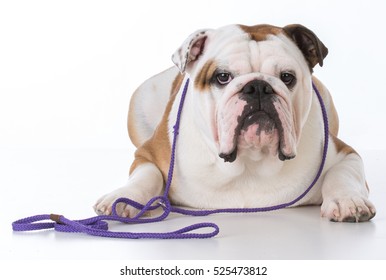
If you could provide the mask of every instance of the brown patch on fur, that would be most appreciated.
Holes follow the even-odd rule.
[[[267,36],[270,35],[277,35],[282,32],[282,28],[270,25],[262,24],[264,25],[247,26],[243,25],[239,25],[242,30],[247,33],[250,34],[251,39],[255,40],[256,41],[261,41],[266,40]]]
[[[137,150],[135,153],[135,159],[131,166],[130,171],[130,175],[139,165],[150,162],[156,165],[160,170],[163,175],[164,180],[166,180],[169,166],[171,151],[171,144],[169,140],[168,133],[168,120],[171,109],[178,92],[182,84],[184,76],[180,73],[173,82],[172,86],[171,95],[168,103],[165,109],[164,114],[160,123],[154,132],[153,136],[149,139],[141,146]]]
[[[182,84],[184,77],[184,75],[180,73],[179,73],[174,80],[172,84],[171,93],[171,98],[172,96],[177,94]]]
[[[212,60],[208,60],[210,61],[207,61],[198,74],[196,79],[195,80],[194,85],[200,93],[201,92],[209,91],[212,77],[217,68],[216,62]]]
[[[348,145],[337,137],[331,134],[330,135],[337,150],[337,153],[342,153],[347,155],[353,153],[357,154],[357,153],[352,147]]]

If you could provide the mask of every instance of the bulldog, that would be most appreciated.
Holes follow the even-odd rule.
[[[362,160],[356,151],[338,138],[338,117],[329,91],[313,74],[313,69],[318,63],[321,67],[328,50],[318,37],[309,29],[301,25],[293,24],[282,28],[269,25],[246,26],[242,25],[232,25],[216,29],[199,30],[190,35],[171,57],[175,66],[145,81],[132,96],[128,116],[128,128],[130,139],[137,148],[134,161],[131,165],[129,179],[122,187],[100,198],[93,208],[99,214],[108,215],[112,213],[112,204],[117,198],[126,197],[144,204],[154,197],[162,194],[167,179],[171,153],[171,144],[179,103],[186,80],[190,79],[180,125],[176,149],[174,174],[169,196],[171,204],[200,209],[235,208],[253,208],[271,206],[289,202],[299,196],[310,184],[320,166],[324,142],[323,121],[320,105],[312,87],[313,82],[323,98],[329,120],[329,144],[325,166],[321,175],[311,191],[294,205],[321,205],[321,216],[336,222],[360,222],[370,220],[376,214],[375,206],[367,199],[369,190],[366,182]],[[139,211],[130,206],[118,204],[116,213],[125,217],[133,217]]]

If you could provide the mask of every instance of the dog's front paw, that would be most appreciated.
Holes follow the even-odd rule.
[[[367,221],[371,219],[375,216],[376,212],[374,205],[366,198],[360,195],[354,195],[341,198],[332,199],[328,199],[323,202],[321,209],[321,213],[322,217],[327,217],[330,221],[341,222],[362,222]]]
[[[136,197],[128,192],[127,188],[121,188],[116,190],[101,197],[96,203],[93,207],[95,211],[98,215],[112,215],[112,207],[114,203],[118,198],[125,197],[129,197],[134,200],[140,202],[137,195]],[[139,210],[129,205],[122,203],[118,203],[116,206],[116,212],[119,216],[126,217],[133,217],[139,213]]]

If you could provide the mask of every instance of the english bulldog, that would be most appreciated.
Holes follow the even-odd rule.
[[[108,215],[112,213],[112,204],[117,198],[126,197],[144,204],[152,198],[163,193],[169,169],[173,131],[183,87],[188,77],[190,81],[182,114],[175,159],[174,175],[169,195],[171,204],[198,209],[241,208],[253,208],[271,206],[286,203],[296,198],[309,186],[320,166],[324,142],[323,121],[320,105],[312,87],[314,82],[324,101],[329,119],[329,144],[325,166],[319,179],[310,192],[294,205],[321,205],[321,216],[336,222],[360,222],[370,220],[376,214],[375,206],[367,199],[369,190],[365,178],[363,163],[357,152],[338,138],[338,117],[329,91],[313,74],[313,69],[318,63],[321,67],[329,50],[311,30],[296,23],[282,28],[269,25],[246,26],[242,25],[231,25],[216,29],[205,29],[196,31],[187,38],[172,56],[175,66],[145,81],[132,96],[128,116],[128,128],[130,139],[137,148],[134,161],[131,165],[129,179],[123,186],[100,198],[93,208],[99,214]],[[117,204],[117,214],[126,217],[133,217],[139,211],[130,206]]]

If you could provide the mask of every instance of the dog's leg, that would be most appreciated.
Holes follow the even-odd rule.
[[[365,180],[364,169],[362,160],[358,154],[348,146],[345,146],[350,148],[348,153],[341,153],[336,156],[339,157],[344,157],[329,169],[324,178],[322,188],[323,201],[321,209],[321,213],[322,217],[327,217],[330,221],[345,222],[358,222],[367,221],[374,217],[376,212],[374,205],[368,200],[368,192],[367,184]]]
[[[137,202],[144,204],[148,202],[152,197],[160,195],[162,191],[164,182],[161,172],[155,164],[149,162],[138,165],[131,174],[126,184],[120,188],[116,189],[116,190],[101,197],[94,206],[96,213],[100,215],[110,215],[112,212],[112,205],[117,198],[124,197],[129,198]],[[117,214],[124,217],[132,217],[140,211],[130,206],[119,203],[117,206]]]

